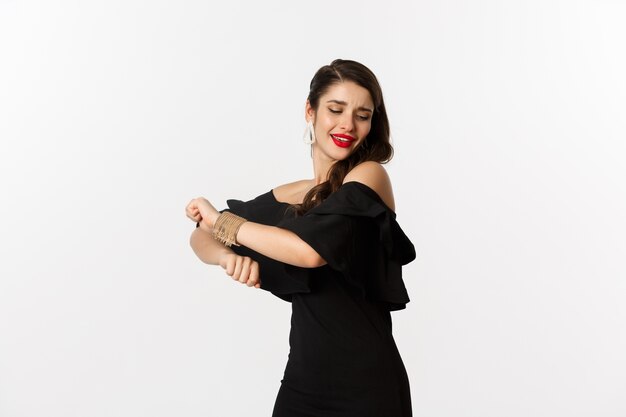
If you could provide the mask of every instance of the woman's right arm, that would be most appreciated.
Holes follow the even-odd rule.
[[[227,254],[234,254],[234,252],[218,241],[212,238],[211,234],[198,226],[192,233],[190,239],[190,244],[197,257],[203,262],[210,265],[220,265],[220,261],[223,256]]]
[[[232,250],[213,238],[210,233],[199,227],[192,232],[190,239],[190,244],[197,257],[203,262],[210,265],[220,265],[225,271],[227,275],[240,282],[245,284],[250,287],[253,286],[260,289],[259,267],[257,262],[248,257],[238,255]]]

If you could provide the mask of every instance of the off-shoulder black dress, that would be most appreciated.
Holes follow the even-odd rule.
[[[291,329],[289,338],[290,352],[273,411],[273,417],[316,417],[320,416],[355,417],[407,417],[412,415],[409,380],[393,337],[390,311],[403,309],[409,300],[401,274],[401,267],[415,259],[415,249],[396,221],[396,215],[370,187],[358,182],[347,182],[318,206],[297,218],[287,203],[277,201],[271,190],[249,201],[227,200],[228,210],[253,222],[276,226],[292,231],[318,252],[327,264],[318,268],[300,268],[272,260],[243,246],[233,248],[236,253],[250,257],[259,263],[261,288],[292,304]]]

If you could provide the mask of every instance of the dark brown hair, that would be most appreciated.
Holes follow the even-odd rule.
[[[309,93],[307,98],[312,108],[317,112],[320,98],[331,86],[346,81],[351,81],[368,90],[374,103],[374,109],[371,122],[371,130],[365,139],[348,158],[334,163],[329,170],[327,180],[315,186],[306,194],[302,203],[293,205],[293,208],[299,216],[318,205],[341,186],[345,177],[352,168],[365,161],[375,161],[384,164],[393,158],[393,150],[390,140],[390,129],[381,88],[375,75],[364,65],[355,61],[336,59],[329,65],[325,65],[318,70],[311,81]]]

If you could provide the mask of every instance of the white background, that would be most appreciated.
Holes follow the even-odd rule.
[[[308,147],[302,144],[304,102],[314,70],[338,57],[362,61],[376,73],[383,87],[397,156],[387,167],[394,185],[399,223],[415,244],[419,258],[403,270],[411,301],[405,310],[393,313],[395,337],[409,373],[415,417],[626,416],[626,216],[626,81],[626,4],[619,0],[342,1],[66,1],[45,2],[0,0],[0,417],[139,416],[270,416],[287,358],[290,305],[266,292],[235,283],[218,269],[200,264],[187,243],[194,225],[183,214],[188,200],[203,194],[222,209],[227,198],[249,199],[283,183],[312,176]]]

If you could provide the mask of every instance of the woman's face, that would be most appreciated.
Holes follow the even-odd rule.
[[[370,131],[372,117],[374,109],[373,101],[368,90],[351,81],[347,81],[332,85],[320,98],[317,110],[313,109],[307,100],[305,115],[307,121],[313,120],[315,130],[316,140],[313,145],[315,152],[320,152],[331,160],[343,160],[353,153],[359,145],[363,142]]]

